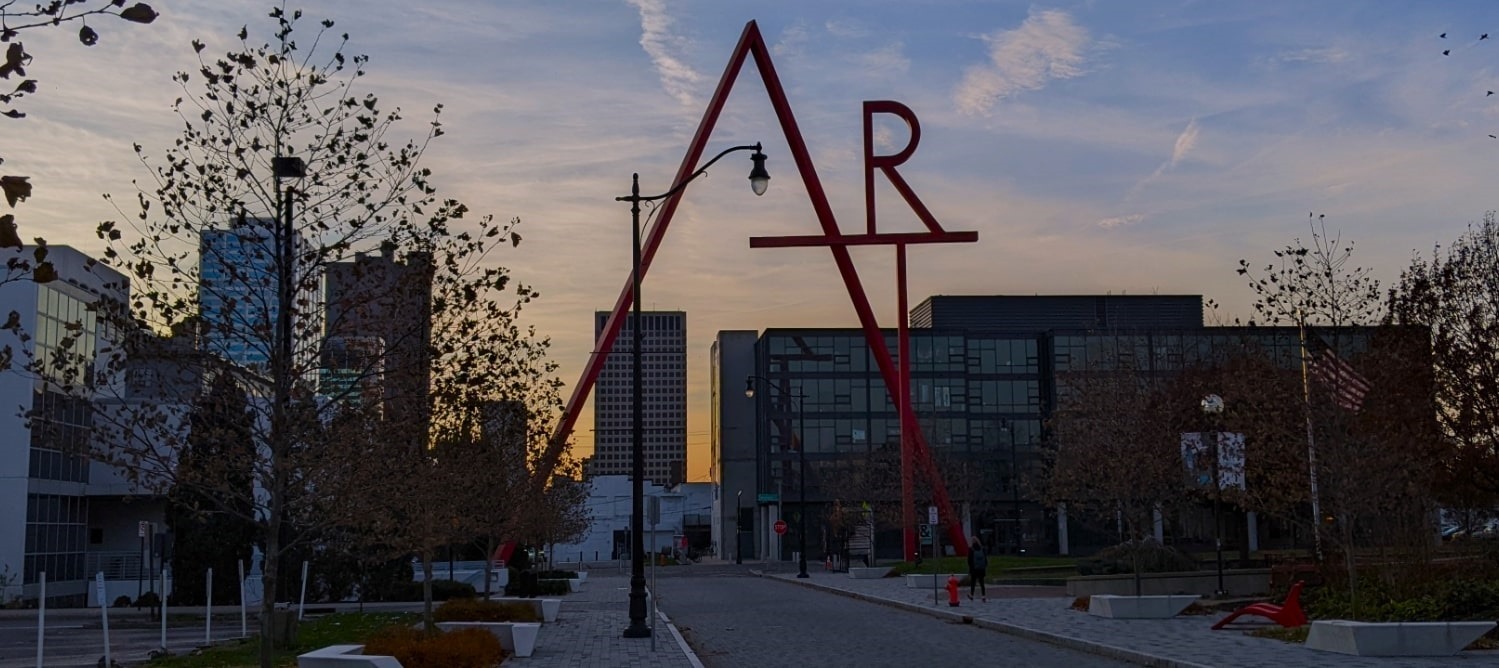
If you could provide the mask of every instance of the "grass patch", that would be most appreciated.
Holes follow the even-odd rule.
[[[306,621],[300,625],[298,632],[298,645],[294,648],[278,650],[276,667],[295,668],[297,654],[336,644],[361,644],[378,629],[394,624],[413,624],[420,620],[420,613],[340,613]],[[251,668],[258,666],[259,646],[258,636],[239,642],[217,646],[189,655],[169,657],[147,663],[152,668]]]
[[[1271,626],[1248,631],[1248,635],[1256,637],[1268,638],[1290,643],[1305,643],[1310,629],[1310,625],[1293,628],[1286,628],[1278,626]]]

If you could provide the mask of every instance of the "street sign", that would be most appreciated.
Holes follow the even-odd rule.
[[[928,524],[934,525],[939,524],[938,508],[935,506],[928,506]]]
[[[138,522],[138,537],[145,538],[148,534],[148,529],[150,522],[142,520]]]
[[[933,525],[929,524],[918,524],[920,543],[922,545],[928,545],[932,543],[933,530],[932,532]]]
[[[773,525],[773,529],[777,535],[784,535],[787,531],[787,523],[783,520],[777,520]]]
[[[757,502],[762,504],[773,503],[779,503],[779,493],[761,493],[757,495]]]

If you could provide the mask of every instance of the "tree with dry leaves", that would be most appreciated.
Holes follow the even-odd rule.
[[[150,24],[158,14],[146,3],[135,3],[126,8],[126,0],[52,0],[33,5],[21,4],[14,0],[0,0],[0,42],[6,45],[3,61],[0,65],[0,80],[17,82],[14,87],[0,94],[0,115],[16,121],[27,116],[18,103],[39,91],[38,80],[27,76],[34,57],[18,39],[21,31],[64,25],[79,25],[78,39],[85,46],[94,46],[100,39],[99,32],[88,23],[91,18],[111,16],[138,24]],[[5,274],[0,274],[0,284],[29,277],[43,284],[57,278],[46,256],[46,242],[40,238],[35,239],[31,260],[21,256],[24,247],[14,213],[0,214],[0,251],[15,249],[17,255],[6,258]],[[32,195],[33,185],[28,176],[0,175],[0,191],[10,209]],[[0,165],[6,161],[0,156]]]
[[[1443,483],[1439,487],[1443,502],[1454,508],[1492,508],[1499,500],[1499,222],[1492,211],[1448,246],[1435,248],[1429,257],[1416,256],[1388,295],[1390,323],[1423,326],[1429,329],[1435,374],[1436,416],[1444,436],[1451,441],[1455,452],[1441,462]]]

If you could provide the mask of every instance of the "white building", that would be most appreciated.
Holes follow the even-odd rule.
[[[685,480],[687,410],[686,315],[680,311],[648,311],[643,313],[643,435],[645,480],[662,485],[671,485]],[[631,475],[633,435],[633,336],[632,315],[626,319],[598,378],[594,393],[594,453],[585,472],[589,476]],[[609,312],[595,312],[595,340],[603,331]]]
[[[557,563],[585,561],[629,560],[629,530],[631,518],[631,481],[627,475],[590,477],[590,493],[587,501],[590,529],[587,535],[577,543],[554,546],[553,560]],[[650,552],[653,539],[657,551],[674,548],[681,550],[684,537],[694,553],[705,553],[712,548],[709,541],[714,492],[710,483],[684,483],[668,489],[648,482],[643,487],[643,495],[660,499],[660,521],[653,529],[647,517],[642,529],[644,547]]]
[[[0,285],[0,303],[18,316],[14,328],[0,329],[0,345],[15,353],[11,369],[0,369],[0,406],[10,407],[0,411],[0,601],[38,596],[41,573],[46,573],[48,599],[55,605],[80,605],[91,598],[87,580],[100,570],[113,579],[131,578],[127,593],[134,599],[145,540],[138,532],[141,521],[163,527],[161,502],[145,498],[127,506],[118,501],[132,490],[116,472],[75,453],[86,451],[94,435],[96,412],[94,398],[80,391],[85,377],[98,370],[96,364],[48,365],[31,372],[22,369],[30,360],[50,360],[70,337],[72,351],[96,356],[112,336],[96,309],[99,301],[128,302],[128,278],[67,246],[49,246],[46,258],[57,272],[57,279],[40,285],[26,277]],[[34,247],[0,251],[0,260],[15,257],[31,260]]]

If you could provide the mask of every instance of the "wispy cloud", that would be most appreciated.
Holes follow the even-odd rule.
[[[1141,190],[1175,168],[1190,154],[1197,145],[1200,131],[1196,118],[1193,118],[1176,138],[1171,155],[1168,160],[1162,163],[1154,172],[1134,186],[1126,196],[1126,202]]]
[[[1145,219],[1145,214],[1136,214],[1105,218],[1098,221],[1097,225],[1102,228],[1106,229],[1110,229],[1132,225],[1140,222]]]
[[[862,24],[856,21],[847,19],[828,20],[825,24],[825,28],[828,33],[836,37],[847,38],[856,38],[866,36],[869,32],[867,28]]]
[[[662,84],[667,93],[684,105],[693,105],[696,84],[702,79],[702,75],[681,59],[677,53],[685,48],[687,40],[673,33],[674,18],[668,14],[665,0],[627,0],[640,12],[642,31],[640,43],[645,52],[649,55],[661,79]]]
[[[910,60],[904,55],[904,46],[902,42],[894,42],[882,48],[862,54],[859,59],[867,72],[877,75],[904,74],[909,70]]]
[[[1052,80],[1074,78],[1085,73],[1085,50],[1089,42],[1088,31],[1076,24],[1067,12],[1059,10],[1033,11],[1020,27],[983,36],[989,47],[989,63],[969,68],[954,93],[954,100],[959,111],[966,114],[983,114],[989,112],[996,102],[1014,94],[1040,89]]]
[[[779,56],[793,57],[800,55],[804,46],[808,40],[808,32],[805,22],[797,21],[784,29],[778,42],[771,47],[773,54]]]
[[[1308,48],[1279,54],[1276,59],[1283,62],[1331,64],[1341,63],[1350,59],[1353,55],[1346,50],[1334,47],[1325,47],[1323,48]]]

